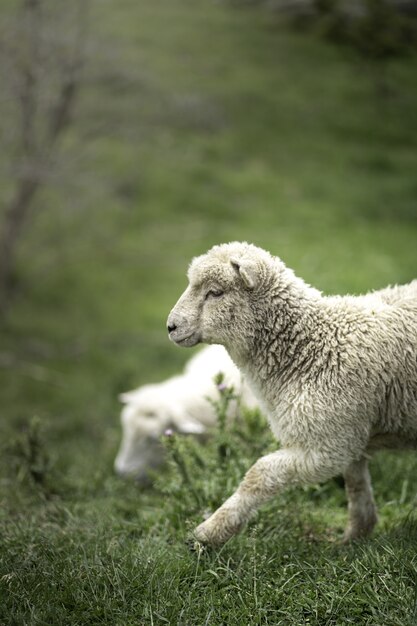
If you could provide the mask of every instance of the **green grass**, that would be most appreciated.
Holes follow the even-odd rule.
[[[224,240],[249,240],[282,257],[299,275],[326,292],[359,292],[415,278],[417,255],[417,60],[411,57],[389,67],[392,94],[383,101],[376,99],[372,76],[358,62],[309,34],[295,32],[263,11],[233,9],[225,3],[179,0],[111,0],[92,5],[90,59],[73,126],[63,145],[60,172],[38,198],[36,211],[20,245],[18,271],[20,287],[7,320],[0,327],[1,468],[0,497],[0,624],[182,624],[187,625],[288,624],[400,626],[417,623],[416,501],[417,458],[413,453],[376,455],[371,467],[381,519],[373,538],[346,548],[339,544],[346,517],[344,493],[335,483],[288,492],[263,509],[247,530],[219,551],[190,552],[184,541],[191,527],[233,490],[247,467],[273,443],[268,432],[258,423],[248,444],[236,431],[227,436],[235,454],[223,468],[218,457],[218,436],[204,448],[187,441],[182,454],[193,478],[193,487],[186,483],[172,461],[152,489],[142,490],[113,476],[112,464],[120,439],[118,392],[175,373],[190,355],[167,342],[165,317],[186,284],[185,271],[191,257]],[[8,182],[3,181],[0,194],[5,199]],[[192,490],[202,493],[197,503]]]
[[[4,623],[65,624],[329,624],[414,624],[416,616],[416,587],[417,577],[415,493],[406,487],[417,471],[415,457],[385,457],[384,468],[377,463],[374,473],[376,492],[387,498],[381,509],[382,525],[375,538],[347,547],[339,544],[345,517],[344,493],[336,483],[289,491],[263,509],[242,534],[219,550],[189,551],[186,541],[190,529],[208,509],[213,510],[236,485],[245,467],[274,445],[266,424],[255,415],[249,414],[225,432],[220,430],[207,446],[182,438],[166,441],[171,460],[164,474],[157,477],[154,489],[140,492],[133,484],[121,483],[104,469],[83,481],[59,474],[43,460],[44,442],[33,427],[29,434],[40,445],[36,463],[30,463],[16,446],[11,454],[19,488],[5,502],[2,537],[3,553],[1,583],[8,601],[0,610]],[[43,470],[42,481],[33,481],[33,469]]]

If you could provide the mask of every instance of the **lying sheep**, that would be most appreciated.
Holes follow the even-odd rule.
[[[236,242],[213,247],[208,253],[193,260],[188,273],[189,285],[167,318],[170,339],[180,346],[193,346],[201,342],[223,344],[252,388],[282,448],[259,459],[248,472],[235,493],[206,521],[196,528],[195,537],[204,544],[222,544],[238,531],[261,504],[287,486],[322,481],[343,473],[348,500],[349,521],[345,534],[347,540],[367,535],[375,525],[377,517],[367,465],[370,452],[381,447],[415,447],[417,443],[417,280],[405,286],[390,288],[362,296],[324,296],[295,275],[281,260],[250,244]]]
[[[184,373],[157,384],[145,385],[133,391],[121,394],[120,398],[125,405],[121,414],[121,419],[123,431],[121,445],[115,461],[115,469],[118,474],[134,476],[138,481],[145,483],[149,481],[149,470],[157,468],[164,460],[164,449],[160,440],[167,428],[180,433],[200,435],[216,423],[215,409],[208,399],[217,400],[219,393],[213,378],[221,371],[224,375],[224,384],[234,387],[236,394],[246,406],[254,407],[256,402],[248,387],[242,381],[242,376],[222,346],[214,345],[205,348],[195,355],[185,366]],[[230,416],[237,412],[237,404],[234,400],[229,407]]]

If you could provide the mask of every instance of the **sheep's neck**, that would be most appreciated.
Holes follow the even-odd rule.
[[[284,297],[279,293],[272,293],[267,308],[263,302],[256,314],[257,321],[246,352],[241,352],[232,356],[238,365],[257,385],[262,387],[264,382],[273,380],[276,386],[280,387],[299,375],[303,371],[308,371],[310,377],[315,374],[319,377],[325,363],[328,368],[339,366],[337,354],[329,352],[328,346],[335,344],[326,340],[331,330],[323,321],[319,304],[322,297],[316,292],[307,290],[296,294],[292,298]]]

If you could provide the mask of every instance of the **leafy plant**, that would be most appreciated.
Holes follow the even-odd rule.
[[[182,524],[191,519],[205,517],[215,510],[231,493],[235,489],[245,473],[261,454],[277,447],[265,419],[258,411],[248,410],[241,405],[233,387],[226,386],[221,375],[214,380],[218,390],[218,398],[212,402],[217,416],[217,425],[209,440],[203,441],[167,432],[163,440],[169,459],[167,472],[156,479],[156,490],[165,495],[167,511],[171,518],[176,520],[180,519]],[[232,419],[228,419],[231,402],[237,402],[237,415]]]
[[[33,489],[44,498],[49,499],[54,492],[51,476],[53,465],[45,440],[41,420],[35,416],[29,422],[25,428],[13,438],[5,448],[4,453],[10,464],[8,468],[12,470],[12,480],[16,480],[19,484],[26,485]]]

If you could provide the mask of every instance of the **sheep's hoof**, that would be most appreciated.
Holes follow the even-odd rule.
[[[186,539],[185,543],[189,550],[198,554],[199,555],[203,553],[206,549],[206,546],[200,542],[194,537],[190,536]]]
[[[364,539],[370,536],[372,532],[377,521],[377,515],[374,510],[371,515],[365,520],[361,520],[354,523],[351,522],[346,529],[342,541],[343,544],[347,544],[353,541],[358,540]]]
[[[231,538],[240,531],[244,524],[232,518],[227,510],[222,510],[220,509],[208,520],[199,525],[194,532],[194,536],[197,541],[205,545],[209,545],[213,547],[219,547],[226,543]]]
[[[369,533],[356,532],[349,529],[346,529],[343,535],[341,542],[344,545],[348,545],[353,542],[362,540],[369,536]]]
[[[206,546],[215,546],[220,545],[223,543],[214,533],[209,531],[206,526],[206,523],[204,522],[197,527],[194,531],[193,535],[196,542],[198,544]]]

